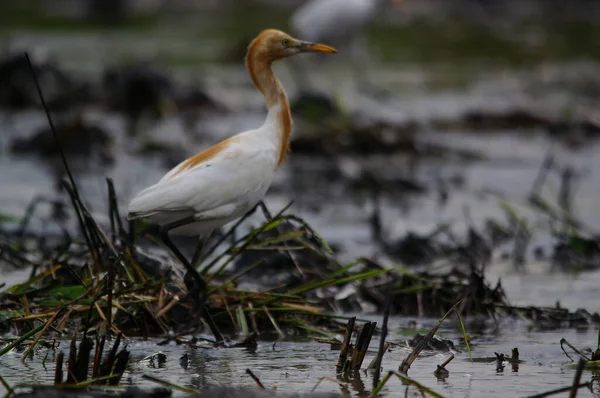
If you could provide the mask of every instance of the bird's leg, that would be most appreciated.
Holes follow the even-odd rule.
[[[129,220],[129,225],[128,234],[127,238],[129,242],[127,242],[133,249],[135,242],[135,221],[133,220]]]
[[[254,208],[259,207],[260,207],[266,220],[269,222],[272,220],[272,216],[265,203],[263,202],[265,201],[260,201],[258,205]]]
[[[224,339],[205,305],[207,297],[207,285],[205,281],[198,272],[183,255],[174,244],[170,238],[169,233],[173,229],[195,222],[194,217],[188,217],[165,225],[160,228],[160,234],[161,238],[165,244],[176,256],[182,263],[186,269],[185,281],[188,288],[188,295],[192,295],[195,303],[194,310],[199,308],[204,318],[216,339],[217,343],[222,343]]]
[[[193,268],[197,270],[198,264],[200,262],[203,249],[205,241],[201,239],[199,240],[192,258],[191,265]],[[208,241],[208,236],[207,239]]]
[[[159,232],[162,240],[169,248],[186,268],[187,274],[193,279],[196,284],[195,288],[199,291],[206,293],[206,284],[204,280],[197,271],[174,244],[169,235],[170,231],[177,228],[191,223],[195,221],[194,217],[189,217],[167,224],[161,227]]]

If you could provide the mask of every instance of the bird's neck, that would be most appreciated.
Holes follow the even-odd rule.
[[[292,127],[292,121],[289,103],[284,89],[272,70],[271,63],[251,54],[245,60],[251,77],[255,85],[264,96],[269,113],[267,116],[268,121],[274,116],[276,128],[276,138],[279,149],[278,162],[279,167],[285,160],[289,150]]]

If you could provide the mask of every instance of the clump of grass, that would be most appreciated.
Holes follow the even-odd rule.
[[[75,336],[70,340],[68,356],[65,362],[65,353],[61,350],[56,357],[53,389],[71,390],[83,389],[93,385],[118,386],[129,359],[129,351],[125,348],[119,349],[121,342],[121,335],[117,336],[110,351],[104,356],[106,336],[97,336],[96,341],[84,335],[78,345]],[[11,387],[11,393],[17,389],[28,388],[39,389],[49,388],[49,386],[35,385],[24,383]],[[24,361],[38,341],[34,341],[22,355]],[[95,351],[92,357],[92,350]]]
[[[599,317],[582,310],[574,313],[558,308],[514,307],[508,302],[501,285],[488,286],[481,266],[454,267],[446,272],[410,271],[404,268],[385,268],[363,257],[347,265],[340,264],[325,241],[303,220],[283,210],[273,216],[269,214],[265,222],[232,242],[214,247],[212,258],[201,263],[201,271],[209,283],[208,307],[219,327],[231,333],[274,332],[282,336],[301,333],[329,335],[344,331],[339,319],[344,317],[329,314],[344,307],[359,312],[358,298],[372,302],[383,309],[385,304],[384,296],[391,297],[390,314],[433,316],[449,310],[457,297],[461,297],[461,312],[468,315],[485,314],[490,317],[513,316],[528,319],[539,325],[569,321],[571,325],[594,324]],[[83,330],[87,326],[90,333],[112,333],[146,337],[165,334],[171,330],[192,332],[199,326],[183,322],[188,316],[191,306],[180,298],[184,289],[180,280],[166,267],[164,273],[153,271],[156,261],[133,244],[118,212],[114,187],[109,180],[111,230],[105,232],[70,188],[74,211],[81,214],[80,228],[88,235],[86,243],[65,236],[46,252],[28,281],[9,287],[1,296],[0,327],[5,331],[11,329],[19,334],[38,329],[40,322],[46,327],[44,334],[63,334]],[[239,283],[276,253],[284,253],[279,259],[288,263],[288,268],[278,262],[270,272],[286,272],[296,276],[287,283],[261,291],[250,291],[239,287]],[[27,235],[7,233],[0,240],[2,246],[26,248]],[[232,273],[228,268],[247,253],[261,253],[259,261],[250,263]],[[354,289],[355,293],[341,301],[335,298],[335,293],[344,288]],[[239,235],[239,225],[235,225],[224,236]],[[25,251],[10,252],[23,256]],[[173,260],[167,259],[167,265],[174,265]]]

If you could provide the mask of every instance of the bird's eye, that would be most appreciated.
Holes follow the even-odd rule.
[[[288,47],[290,43],[289,39],[283,39],[282,41],[282,45],[287,47],[287,45]]]

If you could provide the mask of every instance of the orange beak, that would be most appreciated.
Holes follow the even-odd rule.
[[[306,42],[300,42],[300,46],[301,50],[307,52],[328,53],[337,53],[337,50],[332,47],[322,44]]]

